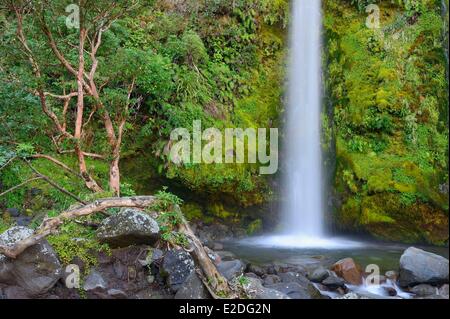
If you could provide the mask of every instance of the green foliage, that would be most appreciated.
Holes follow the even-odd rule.
[[[447,112],[448,98],[445,87],[447,83],[445,76],[446,63],[440,38],[443,26],[438,3],[434,1],[396,1],[391,3],[378,1],[353,1],[350,7],[345,1],[325,1],[325,26],[327,37],[328,72],[327,87],[332,99],[336,137],[336,167],[335,184],[345,203],[336,211],[338,224],[347,229],[361,229],[385,239],[442,243],[445,236],[444,227],[448,220],[448,195],[439,192],[440,185],[448,183],[448,152]],[[371,2],[380,6],[382,15],[381,28],[375,32],[365,27],[366,14],[363,9]]]
[[[54,249],[62,263],[66,265],[72,263],[76,257],[81,260],[85,266],[86,271],[88,271],[98,263],[97,256],[99,252],[110,254],[110,248],[105,244],[100,244],[95,238],[95,232],[74,222],[65,222],[60,228],[58,234],[48,236],[48,240]]]

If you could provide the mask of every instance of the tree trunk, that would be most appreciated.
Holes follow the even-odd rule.
[[[109,181],[110,190],[113,192],[114,196],[120,197],[120,173],[119,164],[120,156],[116,156],[112,161],[110,164]]]

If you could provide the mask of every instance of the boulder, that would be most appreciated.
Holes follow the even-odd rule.
[[[265,275],[263,279],[264,279],[263,284],[266,286],[272,285],[278,283],[280,283],[282,280],[279,276],[275,275]]]
[[[362,271],[359,265],[356,264],[352,258],[345,258],[335,263],[330,269],[335,272],[338,276],[342,278],[348,283],[354,285],[360,285],[363,283],[363,279]]]
[[[336,290],[339,288],[346,289],[345,282],[342,278],[338,277],[333,274],[329,276],[326,279],[322,281],[322,285],[326,286],[328,289],[332,290]]]
[[[324,280],[330,276],[330,271],[327,269],[323,267],[320,267],[316,269],[309,275],[309,279],[313,282],[317,283],[321,283]]]
[[[113,247],[124,247],[143,244],[150,245],[154,244],[159,238],[159,227],[156,221],[143,211],[132,209],[125,209],[103,220],[97,231],[97,237],[100,241],[108,244]]]
[[[265,274],[265,271],[263,267],[253,264],[251,264],[247,267],[247,271],[255,274],[261,277]]]
[[[288,283],[279,283],[268,286],[265,287],[268,288],[276,290],[288,296],[289,298],[294,299],[314,299],[311,294],[313,291],[309,289],[311,287],[303,287],[299,284],[295,282],[292,282]]]
[[[242,285],[245,292],[251,299],[290,299],[290,297],[283,293],[277,290],[269,288],[263,287],[260,280],[255,278],[247,277],[246,283]]]
[[[218,271],[227,279],[231,281],[233,279],[242,275],[246,267],[246,266],[241,260],[235,259],[237,260],[228,261],[224,261],[220,263],[217,267]]]
[[[430,285],[424,284],[419,284],[409,289],[409,291],[417,296],[422,297],[439,294],[439,289]]]
[[[175,296],[175,299],[210,299],[211,296],[198,276],[195,272],[192,272],[186,280],[178,290]]]
[[[283,283],[289,283],[294,282],[299,284],[302,286],[306,287],[306,286],[311,284],[311,282],[304,276],[298,273],[292,272],[287,272],[285,273],[279,273],[278,275]]]
[[[173,293],[176,293],[194,270],[195,268],[194,262],[190,254],[182,250],[171,250],[165,254],[160,270],[160,272],[162,277],[166,278],[166,282],[168,286]]]
[[[411,287],[420,284],[424,284],[439,285],[449,283],[449,260],[443,257],[414,247],[409,247],[403,254],[400,259],[399,285],[402,287]]]
[[[45,239],[35,245],[28,248],[15,259],[11,259],[1,254],[0,255],[0,283],[4,283],[19,286],[25,290],[30,295],[35,296],[43,294],[53,287],[58,280],[62,277],[62,268],[55,252]],[[25,227],[17,226],[9,229],[0,235],[0,245],[11,247],[16,243],[28,237],[33,234],[33,230]]]

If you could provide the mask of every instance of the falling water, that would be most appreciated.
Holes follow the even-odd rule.
[[[341,238],[333,238],[326,236],[324,224],[322,181],[321,130],[320,118],[322,97],[321,34],[322,27],[321,0],[292,0],[292,14],[290,36],[289,80],[285,136],[285,168],[283,182],[283,192],[285,198],[282,210],[282,234],[263,236],[246,240],[247,243],[258,245],[275,247],[335,249],[357,247],[362,244]]]
[[[286,232],[290,235],[321,238],[324,234],[322,200],[322,168],[320,136],[321,88],[321,31],[322,25],[320,0],[293,0],[290,47],[289,79],[286,132],[286,170],[284,180],[284,191],[287,196],[285,204],[282,209],[286,225]]]

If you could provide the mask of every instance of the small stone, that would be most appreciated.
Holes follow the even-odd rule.
[[[387,295],[392,297],[397,296],[397,292],[395,288],[391,287],[383,287],[383,289],[386,293]]]
[[[396,271],[390,270],[392,271],[387,271],[385,274],[385,276],[386,278],[391,280],[395,282],[396,282],[398,278],[398,273]]]
[[[94,270],[92,270],[86,279],[83,288],[85,291],[102,290],[106,290],[107,288],[107,284],[103,277],[98,271]]]
[[[126,299],[128,298],[127,294],[123,291],[118,289],[109,289],[107,292],[108,295],[115,299]]]
[[[447,284],[443,285],[443,286],[439,288],[439,295],[440,295],[448,299],[449,297],[449,286],[450,285]]]

